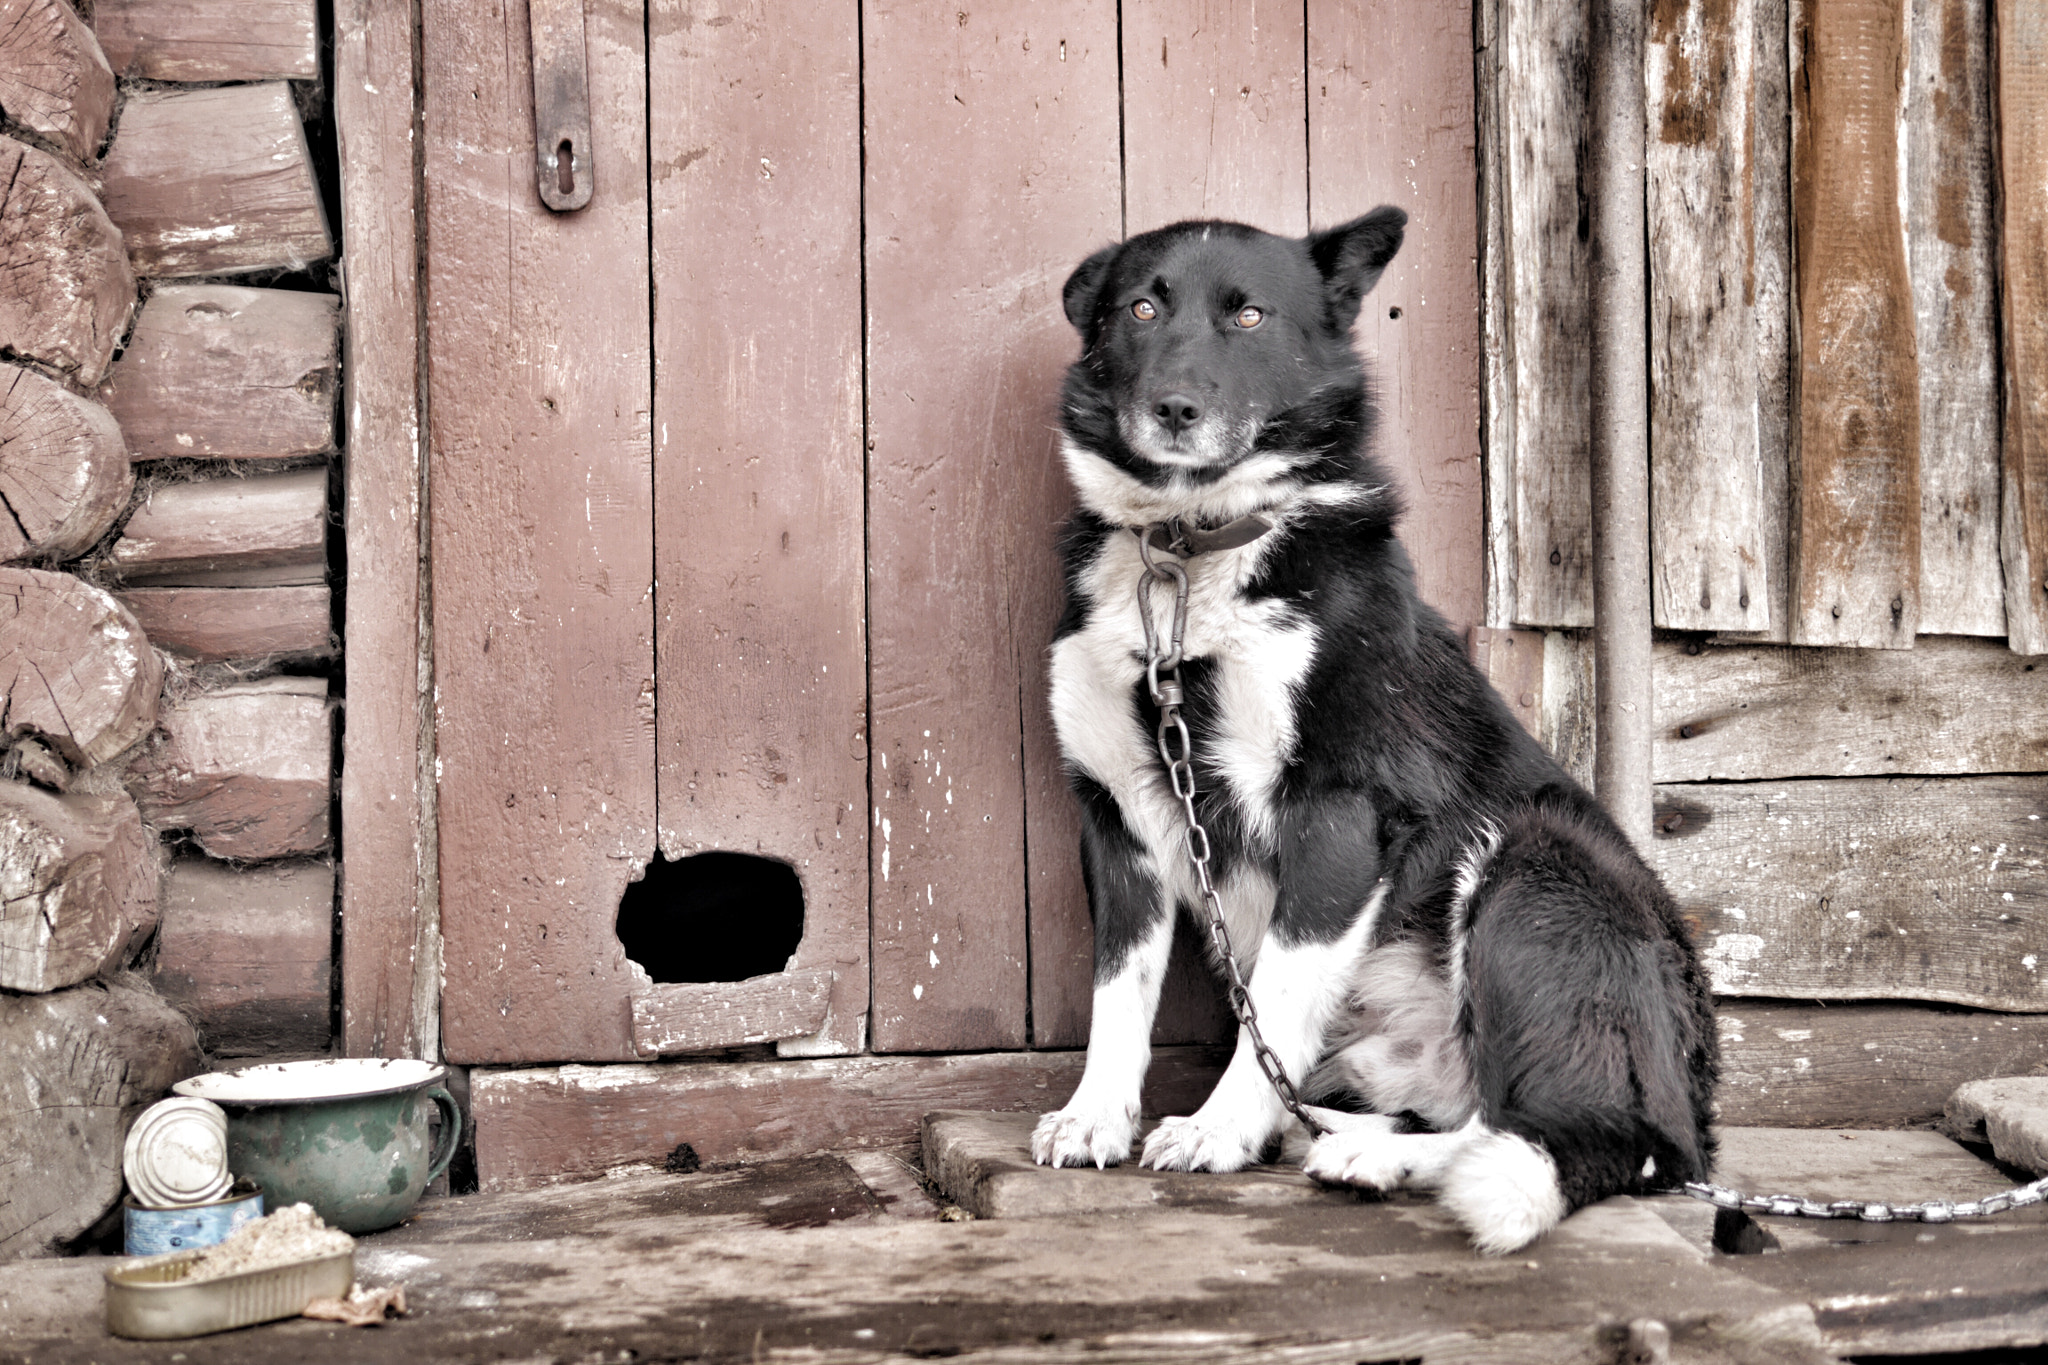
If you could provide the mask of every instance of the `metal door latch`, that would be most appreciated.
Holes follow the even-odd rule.
[[[583,0],[528,0],[534,99],[537,186],[542,203],[555,212],[569,212],[586,206],[592,197],[593,185],[588,80]]]

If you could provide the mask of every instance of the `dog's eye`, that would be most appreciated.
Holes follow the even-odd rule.
[[[1132,315],[1142,321],[1149,321],[1154,319],[1157,315],[1154,305],[1148,300],[1140,299],[1131,306]]]
[[[1239,311],[1235,318],[1235,322],[1238,327],[1245,329],[1252,329],[1260,325],[1263,320],[1264,315],[1262,310],[1253,306],[1247,306]]]

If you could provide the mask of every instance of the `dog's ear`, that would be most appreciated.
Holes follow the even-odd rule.
[[[1097,307],[1099,291],[1114,258],[1121,249],[1121,245],[1111,245],[1096,252],[1075,269],[1063,288],[1063,308],[1070,323],[1085,336],[1089,333]]]
[[[1310,235],[1308,247],[1323,277],[1325,296],[1332,316],[1341,328],[1348,328],[1357,316],[1364,298],[1372,289],[1402,244],[1407,215],[1402,209],[1390,205],[1377,207],[1362,217],[1335,228]]]

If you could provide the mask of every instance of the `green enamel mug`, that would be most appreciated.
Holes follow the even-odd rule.
[[[463,1115],[445,1086],[445,1067],[413,1059],[348,1058],[268,1064],[188,1078],[172,1087],[179,1094],[210,1100],[227,1112],[228,1164],[234,1176],[260,1182],[270,1209],[306,1202],[330,1226],[355,1234],[389,1227],[407,1216],[427,1185],[446,1170],[460,1142]],[[431,1118],[438,1111],[438,1132]]]

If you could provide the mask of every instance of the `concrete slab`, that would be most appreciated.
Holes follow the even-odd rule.
[[[1958,1087],[1947,1103],[1947,1125],[1956,1133],[1988,1141],[1999,1159],[2038,1176],[2048,1175],[2048,1077],[2009,1077],[1974,1081]]]

